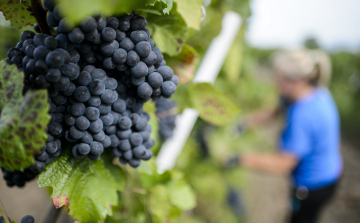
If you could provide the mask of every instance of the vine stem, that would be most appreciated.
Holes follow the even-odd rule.
[[[10,223],[8,218],[5,212],[5,208],[4,210],[1,200],[0,201],[0,210],[1,214],[3,217],[5,221],[5,223]]]
[[[50,35],[51,33],[50,27],[48,25],[46,19],[47,14],[47,10],[42,3],[41,0],[31,0],[31,6],[29,6],[28,5],[27,10],[30,11],[30,15],[34,16],[39,26],[41,33]]]
[[[44,223],[54,223],[57,221],[57,217],[58,218],[61,211],[61,209],[60,208],[56,208],[52,203],[51,206],[43,222]]]

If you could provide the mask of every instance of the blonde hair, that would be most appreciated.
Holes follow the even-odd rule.
[[[311,84],[316,85],[327,85],[331,78],[331,62],[327,54],[320,50],[316,50],[298,49],[300,50],[288,51],[283,51],[275,53],[273,60],[274,67],[277,73],[280,73],[288,78],[293,80],[302,79],[307,79]]]

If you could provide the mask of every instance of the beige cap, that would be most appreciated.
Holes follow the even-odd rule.
[[[282,75],[288,78],[293,80],[300,79],[304,78],[312,82],[319,83],[323,85],[327,85],[330,80],[331,76],[331,62],[327,54],[321,50],[317,50],[299,49],[300,50],[288,51],[281,51],[274,54],[273,62],[275,70],[278,75]]]

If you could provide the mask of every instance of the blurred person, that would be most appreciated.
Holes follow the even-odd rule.
[[[322,209],[334,194],[342,172],[343,165],[340,150],[340,130],[339,115],[334,101],[325,84],[329,83],[331,66],[330,61],[326,54],[319,50],[304,50],[285,52],[277,52],[274,57],[275,78],[280,95],[280,103],[274,111],[264,111],[253,114],[245,118],[244,122],[238,126],[239,131],[260,125],[280,115],[284,115],[285,123],[279,142],[279,150],[277,154],[251,153],[246,153],[228,160],[227,165],[233,166],[238,165],[248,168],[282,174],[291,175],[291,223],[315,223]]]

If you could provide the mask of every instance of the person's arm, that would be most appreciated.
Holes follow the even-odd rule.
[[[253,153],[246,153],[248,154],[243,154],[240,158],[239,157],[241,166],[246,167],[252,169],[264,171],[277,174],[286,175],[290,174],[291,172],[299,162],[297,158],[294,156],[290,154],[275,154]]]

